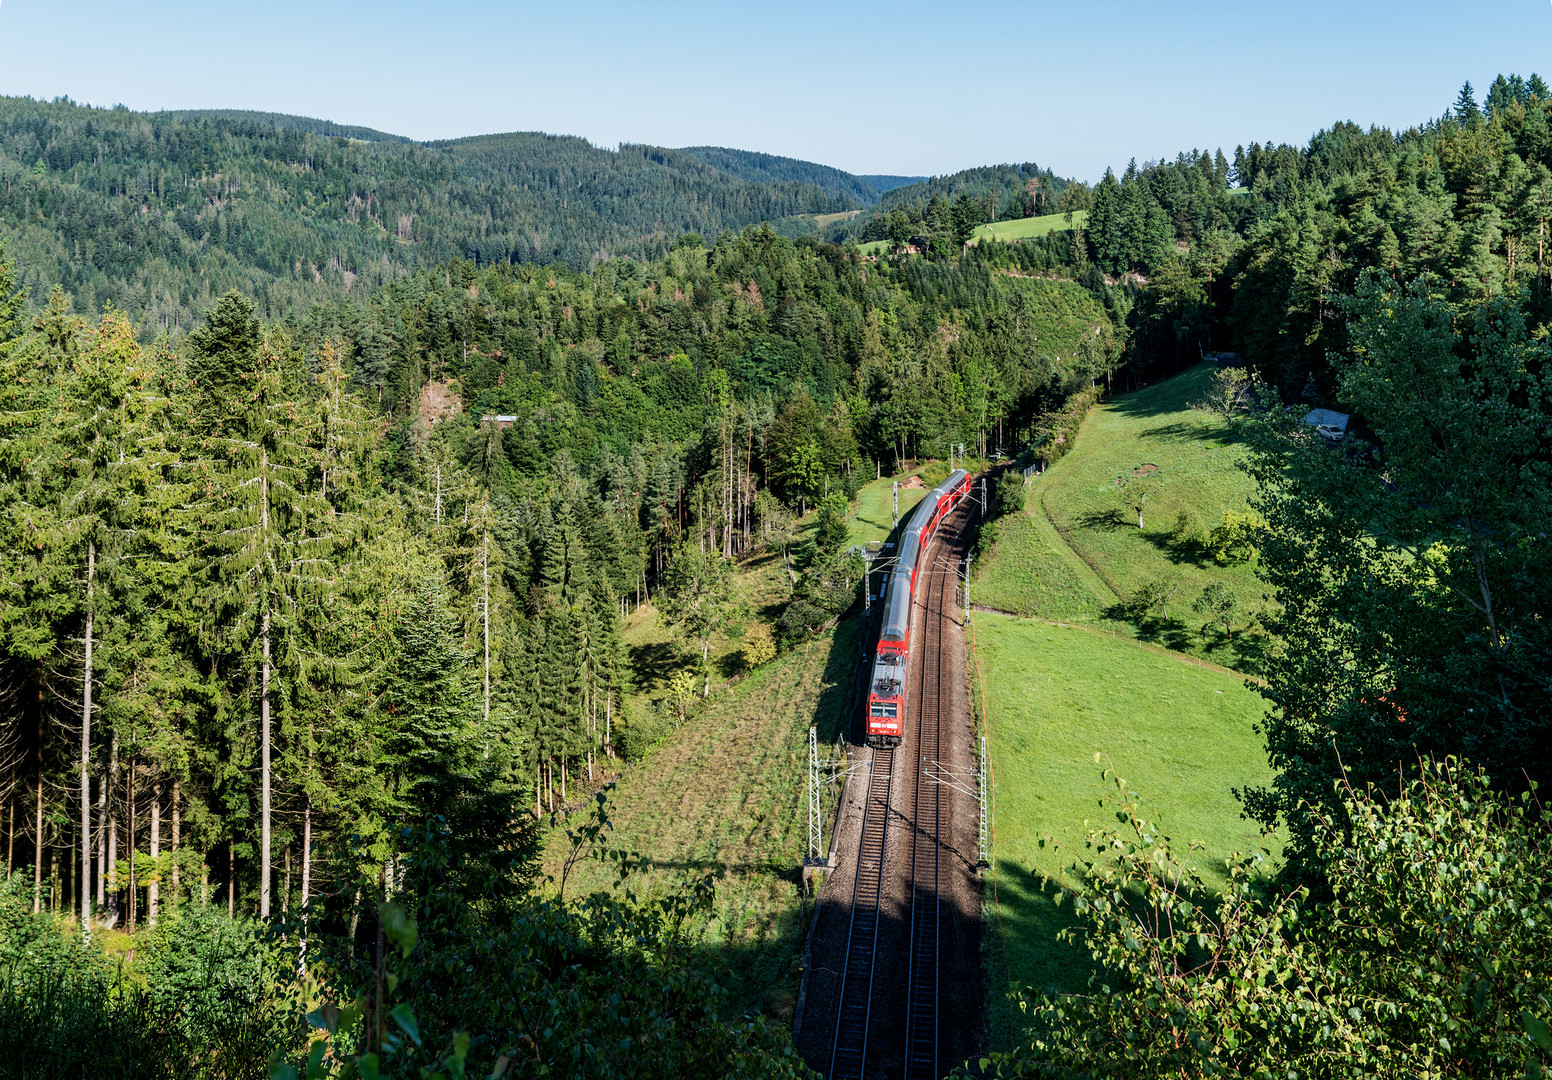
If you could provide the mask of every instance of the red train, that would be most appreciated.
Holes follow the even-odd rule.
[[[955,470],[944,482],[930,492],[915,509],[900,540],[898,561],[888,577],[883,600],[883,621],[869,689],[867,744],[876,747],[896,747],[902,742],[910,663],[910,637],[913,607],[918,582],[925,584],[926,552],[938,524],[971,490],[971,477],[965,470]]]

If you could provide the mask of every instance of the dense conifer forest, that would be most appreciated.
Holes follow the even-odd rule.
[[[709,877],[671,895],[571,897],[539,876],[540,822],[558,810],[574,850],[611,857],[602,780],[651,750],[707,690],[710,635],[743,621],[730,581],[750,556],[779,551],[792,569],[774,632],[778,649],[809,639],[855,605],[860,567],[837,526],[863,480],[963,444],[974,457],[1054,461],[1082,410],[1104,392],[1162,378],[1216,351],[1236,353],[1216,406],[1243,430],[1260,497],[1255,543],[1277,610],[1266,686],[1272,787],[1244,793],[1247,812],[1290,837],[1277,881],[1240,867],[1217,917],[1184,878],[1123,790],[1118,859],[1080,899],[1115,994],[1035,1002],[1028,1046],[991,1066],[1009,1075],[1267,1075],[1293,1062],[1308,1075],[1522,1075],[1552,1058],[1546,965],[1545,829],[1533,791],[1551,775],[1545,521],[1551,505],[1546,231],[1552,207],[1552,94],[1537,76],[1498,78],[1479,105],[1469,85],[1438,119],[1401,133],[1337,123],[1300,148],[1257,144],[1130,165],[1090,186],[1024,163],[904,184],[737,150],[592,147],[583,140],[519,133],[423,145],[318,121],[229,112],[141,114],[19,99],[0,100],[0,531],[0,812],[9,874],[0,902],[0,1031],[71,1069],[101,1035],[181,1076],[219,1057],[227,1075],[303,1075],[546,1072],[585,1058],[592,1075],[804,1075],[787,1038],[759,1017],[734,1017],[687,925],[715,889]],[[1484,904],[1477,929],[1436,948],[1411,933],[1446,910],[1450,886],[1425,877],[1406,911],[1353,884],[1415,843],[1420,820],[1448,836]],[[650,600],[701,659],[678,702],[639,703],[621,630],[630,611]],[[147,932],[150,972],[131,993],[93,942],[49,932],[45,920],[89,908],[108,932]],[[982,222],[1085,211],[1070,227],[1021,243],[970,242]],[[1369,1002],[1406,999],[1407,973],[1374,957],[1417,954],[1435,966],[1434,997],[1369,1016]],[[1359,421],[1348,444],[1327,447],[1301,421],[1312,404],[1349,408]],[[1190,927],[1137,942],[1117,888]],[[821,236],[784,237],[781,219],[853,210]],[[1342,903],[1390,922],[1385,947],[1352,930]],[[1410,769],[1412,786],[1391,803],[1365,791]],[[816,540],[793,562],[798,520],[818,509]],[[75,1002],[47,1020],[28,984]],[[329,1060],[306,1063],[307,1032],[326,1030]]]
[[[366,291],[405,274],[459,257],[479,263],[562,263],[579,269],[615,254],[659,256],[684,232],[711,236],[755,222],[858,208],[857,197],[804,180],[770,177],[748,180],[719,171],[693,153],[641,146],[602,150],[581,139],[530,133],[485,136],[421,145],[361,129],[296,118],[229,111],[155,113],[10,98],[0,101],[0,215],[31,300],[39,304],[53,284],[66,286],[79,310],[95,312],[111,302],[151,335],[160,329],[190,329],[215,298],[233,287],[254,298],[268,319],[343,291]]]

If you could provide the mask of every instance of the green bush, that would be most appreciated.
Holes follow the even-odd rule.
[[[649,707],[633,710],[627,722],[614,729],[616,743],[626,760],[639,760],[661,740],[673,731],[678,712],[667,700],[656,700]]]
[[[1005,515],[1020,512],[1024,509],[1026,501],[1026,486],[1021,472],[1016,469],[1010,469],[1000,474],[995,487],[995,510],[998,515]]]
[[[847,536],[847,519],[849,504],[846,495],[835,490],[825,497],[819,508],[816,536],[816,549],[823,553],[836,551],[845,543]]]
[[[245,918],[230,919],[220,908],[185,904],[150,933],[143,957],[135,965],[143,980],[149,1005],[158,1012],[174,1018],[190,1038],[196,1038],[209,1027],[228,1027],[264,1008],[266,946],[258,925]]]
[[[862,576],[862,562],[859,556],[837,551],[817,556],[799,581],[793,595],[777,623],[776,636],[782,647],[788,647],[808,637],[832,618],[847,610],[858,597]]]
[[[1171,537],[1178,543],[1188,545],[1196,545],[1203,542],[1203,530],[1199,519],[1193,510],[1189,508],[1182,508],[1177,514],[1171,530]]]
[[[1547,813],[1531,792],[1514,798],[1494,789],[1484,776],[1452,762],[1427,763],[1395,793],[1338,788],[1339,820],[1317,816],[1315,850],[1334,898],[1313,904],[1307,889],[1268,893],[1265,854],[1231,860],[1225,892],[1211,892],[1119,780],[1118,826],[1095,830],[1074,867],[1077,891],[1057,890],[1061,902],[1071,902],[1079,924],[1061,933],[1065,940],[1086,946],[1096,968],[1087,994],[1038,994],[1025,1003],[1032,1027],[1020,1047],[976,1074],[1005,1077],[1127,1077],[1139,1080],[1211,1076],[1328,1078],[1543,1077],[1552,1062],[1552,886],[1544,873],[1551,851]]]
[[[258,948],[250,932],[223,930],[224,916],[196,923],[175,919],[153,934],[148,956],[135,968],[105,955],[97,945],[82,938],[77,927],[49,913],[31,913],[31,888],[17,876],[0,887],[0,1052],[0,1079],[90,1077],[94,1080],[184,1080],[261,1078],[276,1032],[276,1017],[262,992],[268,981],[258,974]]]
[[[1266,523],[1254,514],[1232,511],[1225,513],[1223,522],[1212,530],[1206,541],[1206,546],[1217,562],[1221,563],[1249,561],[1256,554],[1267,530]]]

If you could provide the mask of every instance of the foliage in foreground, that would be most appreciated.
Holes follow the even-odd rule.
[[[1264,825],[1287,825],[1297,873],[1306,871],[1312,809],[1333,816],[1332,781],[1345,773],[1356,786],[1383,783],[1415,755],[1468,757],[1506,790],[1552,781],[1552,709],[1548,708],[1552,650],[1546,613],[1552,606],[1552,561],[1546,524],[1552,511],[1552,351],[1512,300],[1465,307],[1442,299],[1427,280],[1404,285],[1371,274],[1344,305],[1354,352],[1335,361],[1344,399],[1374,430],[1372,441],[1351,435],[1337,448],[1312,433],[1298,409],[1271,411],[1257,427],[1251,470],[1261,489],[1260,573],[1277,600],[1267,624],[1284,644],[1268,663],[1267,751],[1279,777],[1269,788],[1248,793],[1247,810]]]
[[[270,954],[251,921],[228,919],[214,909],[187,908],[136,943],[140,959],[134,966],[108,956],[93,942],[83,941],[75,925],[48,912],[32,914],[30,883],[17,876],[0,887],[0,1047],[0,1077],[19,1080],[88,1076],[178,1080],[209,1077],[257,1077],[279,1027],[268,1001],[265,965]]]
[[[618,867],[618,882],[626,883],[637,863],[633,855],[610,848],[606,792],[600,792],[586,822],[568,833],[573,845],[560,881],[552,891],[483,877],[476,890],[443,825],[427,826],[407,858],[405,895],[379,909],[380,941],[397,949],[318,1002],[309,983],[292,983],[286,990],[306,1013],[307,1046],[298,1040],[271,1065],[274,1080],[475,1075],[497,1077],[808,1077],[786,1034],[757,1016],[728,1021],[718,1013],[726,998],[689,930],[713,902],[710,876],[661,895],[639,898],[628,888],[597,892],[573,904],[563,896],[569,870],[582,858],[599,859]]]
[[[1546,878],[1548,815],[1531,794],[1514,799],[1498,794],[1484,775],[1453,761],[1425,764],[1395,797],[1344,787],[1339,793],[1344,819],[1317,818],[1315,846],[1328,871],[1335,899],[1314,905],[1303,888],[1271,896],[1264,890],[1263,855],[1229,861],[1229,885],[1212,897],[1118,778],[1117,826],[1094,830],[1074,870],[1084,885],[1066,896],[1083,922],[1063,935],[1086,946],[1096,966],[1087,994],[1041,994],[1024,1003],[1030,1031],[1019,1049],[981,1063],[988,1074],[1002,1077],[1540,1077],[1552,1063],[1552,969],[1552,885]]]

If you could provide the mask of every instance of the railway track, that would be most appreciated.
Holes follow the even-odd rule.
[[[939,719],[942,703],[942,622],[946,615],[952,570],[940,564],[929,588],[924,619],[924,650],[919,664],[920,682],[916,696],[915,787],[910,914],[909,974],[907,984],[905,1064],[905,1080],[937,1080],[941,1075],[938,1068],[941,899],[942,785],[927,776],[926,764],[943,760]],[[953,541],[945,536],[943,546],[951,548]]]
[[[873,1001],[873,980],[882,912],[894,749],[876,749],[873,755],[863,820],[851,914],[829,1077],[833,1080],[863,1080]]]
[[[959,520],[947,519],[935,540],[942,554],[930,562],[929,586],[920,594],[924,608],[921,656],[914,659],[911,711],[917,723],[903,747],[874,750],[865,806],[829,1072],[829,1080],[862,1080],[878,1070],[868,1071],[869,1037],[877,1041],[880,1031],[899,1033],[900,1008],[904,1007],[904,1055],[883,1055],[903,1063],[904,1080],[938,1080],[942,1034],[939,1029],[942,907],[942,833],[945,826],[944,787],[927,775],[927,765],[944,759],[940,717],[949,691],[944,678],[942,622],[957,599],[955,570],[960,552]],[[909,830],[910,854],[908,975],[903,987],[875,987],[880,932],[889,885],[886,864],[892,817]],[[910,805],[894,806],[892,795],[897,754],[905,771],[899,795]]]

